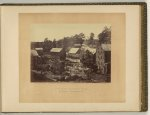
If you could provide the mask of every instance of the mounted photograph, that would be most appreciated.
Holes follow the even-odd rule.
[[[1,39],[1,76],[0,80],[1,84],[0,90],[1,96],[1,106],[0,111],[3,113],[18,112],[24,113],[28,112],[41,113],[46,113],[50,112],[55,113],[68,113],[113,112],[130,111],[134,112],[143,111],[147,111],[147,46],[147,3],[121,3],[117,2],[113,3],[100,3],[58,3],[47,4],[4,4],[0,7]]]
[[[30,37],[31,37],[30,41],[31,45],[30,49],[31,53],[31,68],[30,66],[31,74],[31,82],[63,82],[86,83],[107,83],[111,82],[111,24],[67,24],[35,24],[31,25]]]

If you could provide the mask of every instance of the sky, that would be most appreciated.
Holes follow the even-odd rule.
[[[65,37],[69,37],[75,35],[75,34],[84,33],[86,38],[88,38],[89,37],[91,32],[93,32],[95,35],[95,39],[97,39],[98,34],[101,33],[105,26],[110,27],[110,25],[108,24],[33,24],[32,26],[31,24],[30,31],[31,29],[30,34],[30,40],[33,42],[37,42],[44,41],[45,38],[49,38],[48,39],[53,41],[53,39],[54,39],[58,40],[63,38]]]

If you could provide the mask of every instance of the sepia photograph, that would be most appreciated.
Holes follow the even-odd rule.
[[[1,111],[4,112],[56,112],[82,112],[137,111],[142,111],[147,109],[146,102],[146,84],[146,70],[145,66],[146,58],[146,24],[142,21],[146,20],[146,4],[135,3],[108,3],[99,3],[93,4],[89,3],[81,4],[65,4],[14,4],[0,7],[1,23],[1,68],[2,72],[1,79]]]
[[[75,82],[79,83],[81,82],[94,83],[98,83],[111,82],[111,26],[108,24],[33,24],[31,28],[31,36],[32,34],[31,43],[31,82]]]

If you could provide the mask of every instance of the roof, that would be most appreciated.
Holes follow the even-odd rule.
[[[83,46],[82,44],[82,48],[85,52],[87,50],[93,54],[97,53],[96,52],[96,48],[91,48],[88,46],[84,44]]]
[[[61,52],[62,48],[53,48],[49,51],[52,52],[57,52],[57,53]]]
[[[35,48],[35,50],[43,50],[43,48]]]
[[[31,56],[39,56],[36,50],[31,50]]]
[[[78,59],[66,58],[68,60],[72,62],[80,62],[80,59]]]
[[[79,49],[80,48],[71,48],[68,53],[77,53]]]
[[[97,53],[96,52],[96,49],[94,48],[89,48],[86,50],[88,50],[93,54]]]
[[[81,44],[74,44],[75,47],[81,47]]]
[[[106,51],[111,51],[111,44],[103,44],[101,45],[103,50]]]

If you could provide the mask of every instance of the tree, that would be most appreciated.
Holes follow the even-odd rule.
[[[81,58],[81,62],[84,66],[89,68],[93,68],[94,62],[95,62],[94,57],[94,55],[88,50],[86,50],[84,54],[83,54]]]
[[[101,43],[110,44],[111,42],[111,26],[110,28],[106,27],[104,27],[104,29],[98,36],[100,44]]]
[[[69,41],[68,37],[64,37],[63,42],[63,47],[66,52],[67,50],[67,49],[69,46]]]
[[[83,33],[81,33],[77,36],[79,36],[78,40],[79,38],[79,44],[83,44],[85,36]]]
[[[56,39],[54,39],[52,44],[53,48],[56,48]]]
[[[85,36],[83,33],[79,33],[81,34],[76,34],[69,37],[64,37],[64,38],[57,41],[56,43],[56,47],[60,47],[65,49],[66,52],[68,48],[73,46],[75,44],[83,44]]]
[[[52,47],[52,41],[48,40],[48,38],[45,38],[43,44],[43,51],[45,52],[49,52]]]
[[[56,42],[56,47],[61,48],[62,48],[64,43],[63,40],[64,39],[61,39]]]
[[[90,33],[90,36],[88,41],[88,45],[93,45],[94,39],[94,33]]]
[[[85,35],[82,33],[78,34],[75,34],[72,38],[74,42],[74,44],[83,44],[83,40],[84,41],[83,39],[85,38]]]
[[[94,33],[90,33],[90,39],[93,40],[94,38]]]

